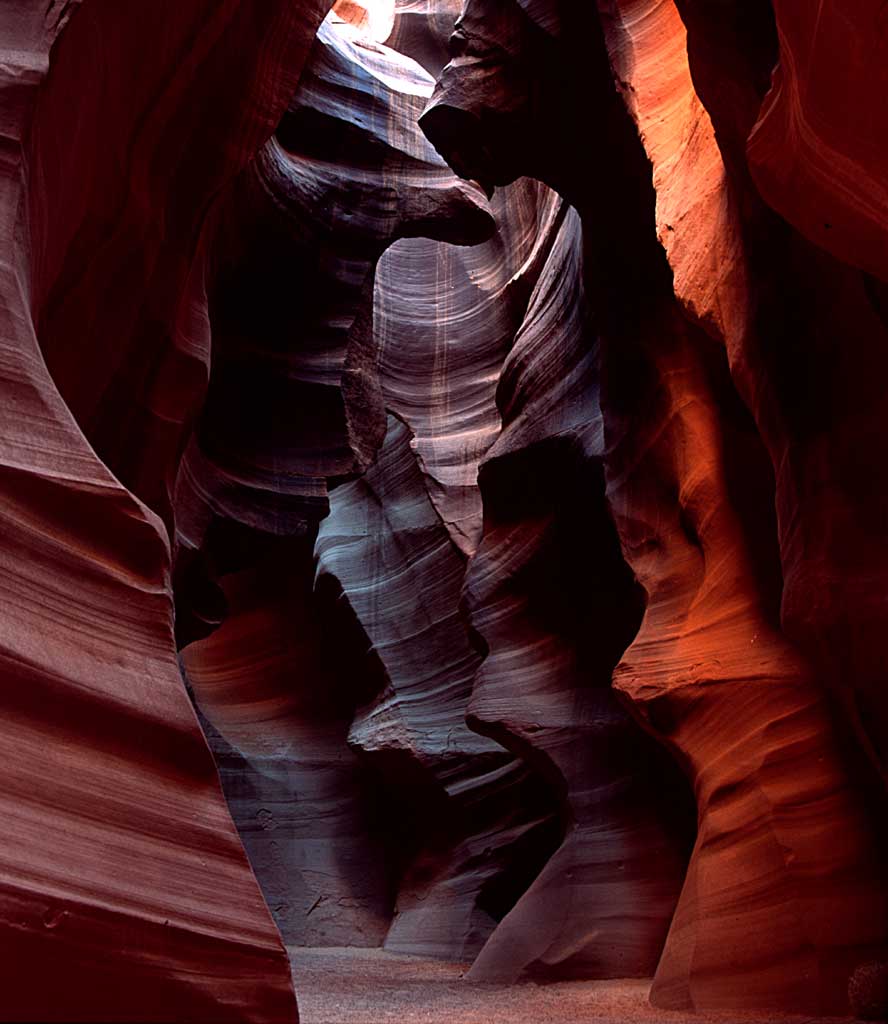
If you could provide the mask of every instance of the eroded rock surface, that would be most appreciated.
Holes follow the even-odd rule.
[[[522,850],[517,841],[533,830],[543,832],[547,808],[536,795],[533,777],[500,746],[467,728],[465,712],[480,657],[471,645],[460,614],[459,599],[465,565],[429,498],[418,466],[409,448],[410,434],[404,423],[391,416],[385,442],[376,462],[361,479],[333,491],[331,514],[321,525],[317,545],[319,579],[333,578],[365,631],[383,670],[383,687],[357,714],[352,724],[349,741],[386,780],[393,794],[407,794],[414,823],[413,852],[406,864],[385,945],[392,950],[462,960],[475,955],[496,923],[496,899],[485,900],[486,892]]]
[[[655,0],[340,0],[307,4],[10,0],[0,8],[0,432],[4,839],[0,843],[1,1012],[13,1020],[296,1020],[284,945],[366,946],[469,963],[471,981],[653,976],[653,1006],[679,1010],[844,1013],[878,1003],[888,952],[888,689],[885,669],[888,212],[886,13],[878,3]]]
[[[0,100],[3,152],[0,198],[2,358],[3,602],[0,647],[3,669],[3,783],[5,826],[0,851],[3,1012],[10,1020],[293,1020],[297,1015],[286,957],[222,798],[216,769],[182,685],[174,653],[170,539],[163,521],[99,457],[103,431],[93,412],[114,390],[145,428],[115,419],[115,435],[129,438],[123,462],[133,468],[158,421],[152,395],[163,408],[160,448],[169,440],[167,409],[179,416],[179,392],[164,385],[160,362],[176,358],[177,312],[189,303],[189,283],[202,216],[215,193],[253,153],[286,104],[323,9],[316,3],[295,11],[284,4],[156,4],[137,12],[114,3],[6,4],[0,14]],[[158,374],[126,378],[130,360],[151,362]],[[162,458],[142,496],[164,493]],[[216,117],[194,117],[211,100]]]
[[[426,910],[412,941],[417,949],[458,956],[470,951],[476,924],[459,918],[450,926],[434,902],[397,893],[405,870],[414,874],[413,888],[426,886],[424,853],[387,803],[405,805],[407,814],[431,821],[421,784],[407,794],[400,780],[387,780],[388,758],[371,785],[352,752],[377,749],[350,718],[374,693],[374,669],[366,651],[385,624],[379,606],[389,595],[388,580],[369,579],[381,591],[372,616],[360,615],[350,636],[335,612],[336,599],[385,545],[384,536],[372,540],[357,565],[312,596],[311,540],[327,508],[327,481],[367,470],[386,430],[379,342],[372,323],[375,264],[390,243],[417,235],[464,244],[482,242],[496,227],[482,192],[456,178],[421,135],[416,123],[433,83],[420,66],[334,18],[322,26],[299,89],[271,141],[241,179],[218,220],[212,253],[215,270],[210,306],[214,348],[208,399],[183,465],[178,495],[183,595],[194,594],[196,621],[228,613],[221,629],[185,651],[185,662],[198,704],[212,725],[235,815],[287,942],[330,945],[379,943],[391,927],[407,928],[409,899]],[[459,775],[489,777],[493,795],[501,792],[508,754],[468,732],[463,721],[467,685],[459,679],[458,659],[474,659],[457,607],[463,560],[451,550],[452,601],[443,603],[447,631],[438,649],[424,636],[412,657],[425,658],[452,693],[442,729],[432,728],[426,750],[443,741],[442,770],[453,793],[473,787]],[[485,880],[496,873],[493,862],[484,873],[448,880],[472,909]],[[447,864],[464,839],[437,822],[429,826]],[[433,678],[419,677],[402,699],[435,703]],[[457,733],[468,738],[471,766],[459,765]],[[389,493],[400,501],[399,476],[387,462]],[[472,792],[460,797],[478,817],[501,812],[471,809],[480,799]],[[453,547],[429,505],[440,544]],[[327,667],[344,651],[350,652],[338,674]],[[458,662],[435,662],[447,646]],[[216,597],[202,615],[200,593]],[[462,859],[481,858],[481,850],[465,851]],[[272,581],[279,573],[284,590],[279,596]],[[244,654],[253,643],[255,663]]]
[[[648,976],[655,970],[680,888],[687,852],[683,842],[694,832],[680,775],[630,718],[610,688],[611,672],[641,619],[643,598],[621,558],[619,544],[606,510],[602,465],[604,431],[599,405],[598,352],[582,282],[582,229],[577,213],[563,206],[524,322],[503,367],[497,396],[504,428],[482,465],[480,483],[484,501],[484,537],[466,576],[466,601],[472,627],[483,641],[488,655],[476,674],[468,715],[474,727],[500,740],[551,779],[561,802],[566,834],[558,850],[489,941],[469,973],[474,980],[515,980],[522,972],[579,977]]]
[[[661,736],[694,781],[699,817],[698,841],[654,983],[653,1001],[671,1007],[765,1006],[839,1011],[846,1006],[846,982],[853,965],[884,944],[885,881],[877,830],[859,783],[861,764],[847,752],[843,729],[824,692],[826,658],[812,659],[796,620],[802,615],[788,555],[797,552],[810,573],[813,562],[787,545],[786,526],[800,524],[781,477],[797,460],[780,459],[775,495],[765,454],[775,448],[752,397],[737,348],[750,343],[751,291],[743,246],[744,222],[707,111],[693,90],[683,23],[672,4],[606,4],[581,37],[555,4],[493,5],[488,18],[484,3],[468,5],[456,35],[455,60],[443,73],[423,125],[457,170],[499,184],[523,172],[538,173],[575,202],[585,222],[588,281],[601,338],[602,406],[608,500],[626,560],[646,593],[645,617],[616,670],[615,683],[647,728]],[[597,111],[609,141],[608,158],[593,164],[573,133],[521,156],[515,138],[551,141],[551,125],[540,133],[540,98],[560,88],[567,109],[580,85],[566,73],[540,84],[554,46],[567,69],[580,67],[577,37],[597,41],[583,52],[589,80],[601,83]],[[844,594],[819,621],[835,645],[837,606],[849,604]],[[763,445],[738,399],[738,390],[761,424]],[[486,33],[491,18],[502,21],[496,47]],[[750,230],[758,230],[763,219],[748,200]],[[521,87],[500,90],[496,83],[517,75]],[[773,412],[792,422],[797,402]],[[779,543],[786,583],[781,589],[775,541]],[[754,384],[760,394],[770,390],[767,375]],[[718,349],[697,324],[726,344]],[[808,609],[823,604],[807,589]],[[784,633],[777,620],[782,588]],[[777,523],[762,512],[777,505]],[[722,124],[727,153],[730,124]],[[822,527],[819,542],[835,534]],[[772,925],[760,923],[766,906]],[[801,767],[813,759],[819,771]]]

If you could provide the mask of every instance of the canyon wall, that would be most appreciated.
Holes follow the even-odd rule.
[[[136,11],[112,2],[4,4],[0,17],[2,141],[0,304],[2,327],[3,608],[0,643],[3,672],[3,795],[6,823],[0,849],[0,919],[4,1017],[34,1020],[294,1020],[296,1011],[287,958],[222,797],[217,770],[181,681],[173,639],[172,552],[165,490],[181,430],[205,379],[210,331],[201,301],[199,241],[207,209],[248,160],[289,102],[324,6],[269,4],[158,3]]]
[[[864,988],[888,970],[888,700],[882,642],[887,574],[888,145],[884,133],[888,24],[877,3],[656,0],[344,0],[289,4],[14,0],[0,8],[0,430],[4,837],[0,842],[0,1017],[35,1020],[298,1020],[285,946],[371,946],[465,963],[467,982],[653,977],[651,1002],[662,1009],[843,1014],[877,998]]]
[[[859,964],[884,955],[886,937],[884,799],[874,780],[883,763],[884,686],[872,658],[873,587],[880,566],[878,467],[857,476],[884,418],[877,395],[850,410],[851,357],[837,354],[859,337],[860,366],[881,357],[882,285],[796,235],[766,201],[812,238],[799,208],[816,209],[820,197],[805,192],[792,130],[773,138],[791,76],[801,74],[796,56],[825,25],[805,26],[803,15],[780,9],[775,26],[766,9],[708,10],[682,3],[601,2],[597,16],[553,3],[482,3],[468,3],[423,127],[459,173],[497,186],[522,173],[536,174],[573,201],[584,223],[588,288],[597,318],[606,499],[626,562],[645,595],[644,617],[614,671],[614,686],[636,718],[671,750],[693,783],[698,812],[698,837],[654,980],[652,1002],[667,1008],[714,1009],[764,1006],[820,1012],[846,1011],[848,978]],[[872,75],[881,43],[874,42],[857,72]],[[840,194],[843,172],[829,165],[828,182]],[[864,512],[853,479],[867,479]],[[768,72],[778,54],[781,60],[768,93]],[[867,242],[862,235],[856,262],[864,266]],[[858,394],[880,390],[858,378]],[[858,143],[876,141],[858,124]],[[802,279],[818,296],[801,295]],[[849,230],[851,212],[836,224]],[[818,148],[821,172],[829,156]]]

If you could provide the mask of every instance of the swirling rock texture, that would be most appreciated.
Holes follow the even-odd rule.
[[[14,0],[0,5],[0,511],[3,837],[0,841],[0,1017],[39,1020],[297,1020],[284,944],[365,945],[468,962],[470,981],[653,975],[652,1003],[668,1009],[844,1013],[873,1001],[888,953],[888,698],[882,636],[887,607],[888,275],[888,27],[881,3],[786,0],[341,0],[324,2]]]
[[[855,206],[853,188],[868,192],[868,203],[878,205],[880,192],[864,183],[881,172],[860,170],[853,186],[847,176],[848,160],[857,160],[853,134],[865,132],[850,116],[842,126],[849,138],[834,144],[848,159],[833,161],[833,197],[820,194],[827,181],[812,187],[807,220],[763,181],[764,165],[780,153],[761,149],[781,106],[785,80],[806,51],[794,33],[784,34],[782,10],[776,8],[766,50],[783,54],[758,118],[750,101],[746,120],[730,126],[720,105],[707,99],[715,90],[711,84],[702,94],[709,104],[730,176],[730,196],[747,212],[724,225],[733,236],[731,277],[759,297],[757,309],[723,294],[714,297],[731,312],[723,331],[736,384],[754,415],[775,469],[779,538],[784,580],[782,615],[785,630],[818,664],[884,783],[888,781],[888,722],[884,672],[877,639],[882,613],[881,578],[887,562],[880,510],[885,504],[884,473],[876,453],[883,433],[886,396],[881,368],[886,336],[886,269],[867,256],[873,229],[843,216],[836,206]],[[712,66],[729,45],[744,55],[734,78],[752,100],[761,80],[762,46],[739,45],[735,32],[714,35],[709,24],[689,22],[695,76],[711,83]],[[885,64],[869,61],[886,44],[879,14],[859,11],[848,21],[861,55],[851,80],[860,87]],[[798,86],[806,107],[817,95],[820,66],[811,53],[806,80],[814,91]],[[886,177],[875,119],[868,158]],[[833,129],[826,111],[809,119],[827,138]],[[804,351],[805,387],[794,388],[794,365]],[[755,187],[760,186],[762,197],[791,222],[791,228],[764,205]],[[796,133],[787,131],[786,161],[792,160]],[[810,180],[801,155],[797,161],[800,181]],[[838,232],[834,242],[830,235],[834,211]],[[749,169],[739,164],[746,144]],[[823,31],[829,28],[829,12],[824,10]],[[824,142],[820,155],[832,151]],[[866,116],[878,119],[881,109]]]
[[[469,248],[457,248],[425,239],[405,239],[392,246],[379,262],[375,294],[374,333],[381,386],[386,406],[407,423],[413,435],[412,445],[424,474],[429,495],[457,548],[468,557],[477,548],[482,526],[482,503],[477,481],[479,463],[501,430],[495,395],[500,369],[519,329],[555,231],[559,202],[554,192],[530,179],[523,179],[497,191],[490,201],[497,229],[489,241]],[[459,10],[459,3],[404,2],[398,5],[392,39],[435,74],[446,61],[446,42]]]
[[[375,266],[386,247],[399,238],[424,235],[466,243],[482,241],[495,227],[483,194],[454,177],[417,130],[416,120],[433,82],[419,65],[361,35],[348,23],[337,18],[321,26],[304,78],[275,134],[234,185],[213,226],[210,313],[213,325],[213,367],[207,399],[179,472],[176,495],[180,579],[185,590],[207,591],[201,584],[207,561],[238,564],[250,556],[236,550],[275,536],[285,538],[313,528],[326,512],[326,480],[365,468],[386,431],[372,339],[372,295]],[[182,609],[211,625],[218,611],[213,600],[205,610],[197,593]],[[191,639],[202,630],[199,620],[182,627],[182,640]],[[213,535],[234,530],[241,539],[214,544]]]
[[[874,96],[883,95],[888,84],[888,13],[881,3],[859,3],[850,10],[834,0],[812,9],[803,4],[776,0],[773,10],[780,55],[771,86],[748,138],[749,165],[761,196],[808,239],[844,261],[884,279],[888,276],[888,245],[885,238],[888,221],[888,156],[882,143],[888,124],[884,103],[854,103],[861,90]]]
[[[627,562],[647,594],[642,626],[615,670],[615,683],[641,721],[674,751],[694,783],[699,821],[697,842],[656,977],[651,999],[662,1006],[707,1008],[757,1006],[818,1011],[847,1009],[847,977],[886,940],[884,854],[859,757],[826,694],[832,673],[873,694],[873,676],[857,682],[857,660],[866,657],[865,626],[848,625],[848,610],[857,607],[871,620],[847,550],[839,562],[836,499],[843,505],[848,486],[828,488],[831,473],[848,474],[835,443],[861,424],[857,409],[832,431],[819,430],[820,459],[797,427],[808,397],[770,368],[788,357],[775,348],[799,343],[786,332],[787,311],[773,286],[802,270],[808,283],[832,265],[843,311],[853,303],[855,273],[798,241],[789,243],[797,265],[755,264],[766,245],[786,245],[786,230],[755,195],[737,129],[750,130],[769,48],[767,12],[701,10],[699,5],[607,3],[585,21],[572,7],[531,3],[467,5],[454,37],[454,61],[445,69],[423,124],[458,172],[498,185],[523,172],[538,174],[573,200],[584,219],[588,282],[600,330],[607,498]],[[592,82],[593,110],[609,145],[606,161],[584,149],[558,118],[544,119],[550,104],[573,113]],[[850,322],[869,326],[868,352],[877,352],[879,285],[869,284],[877,304],[860,302]],[[857,712],[858,733],[871,753],[882,725],[878,709],[863,726]],[[870,571],[877,577],[880,545],[861,543]],[[777,337],[761,317],[777,305],[783,327]],[[683,12],[688,20],[695,75],[690,65]],[[835,322],[820,313],[819,337]],[[799,500],[817,487],[810,512]],[[807,349],[797,365],[820,362]],[[514,140],[532,139],[524,154]]]
[[[637,628],[643,605],[606,512],[602,482],[603,426],[599,407],[598,354],[582,286],[582,232],[578,216],[564,204],[548,257],[501,375],[497,399],[503,418],[503,430],[482,464],[480,483],[484,501],[484,536],[466,577],[466,601],[471,623],[489,651],[476,676],[468,713],[471,724],[522,754],[555,784],[568,828],[561,846],[489,941],[469,972],[474,980],[512,981],[524,970],[539,974],[590,977],[649,976],[656,966],[681,885],[687,853],[682,840],[693,831],[679,774],[620,706],[609,686],[612,669]]]
[[[101,461],[90,413],[113,373],[133,355],[153,371],[130,389],[126,400],[137,418],[158,411],[143,396],[148,385],[160,387],[164,430],[168,408],[178,409],[178,391],[161,383],[164,354],[176,348],[178,316],[186,308],[202,217],[214,196],[250,157],[284,108],[323,10],[321,4],[289,5],[158,3],[138,10],[87,0],[83,3],[4,4],[0,16],[0,100],[3,148],[0,285],[2,325],[3,614],[2,618],[4,835],[0,849],[3,1015],[9,1019],[166,1020],[294,1020],[296,1011],[286,957],[222,798],[216,769],[182,685],[173,644],[170,540],[162,520]],[[152,493],[163,491],[163,472],[157,472]]]
[[[501,429],[494,396],[501,367],[525,316],[530,294],[539,276],[555,226],[558,202],[553,192],[525,178],[496,193],[491,204],[497,228],[492,238],[482,245],[459,249],[424,239],[407,239],[394,244],[380,260],[375,293],[373,330],[382,395],[386,405],[408,424],[413,435],[412,445],[424,473],[429,496],[453,542],[466,557],[473,554],[482,536],[482,499],[477,483],[479,463]]]
[[[380,829],[373,791],[361,783],[355,756],[346,743],[354,708],[374,693],[364,633],[336,625],[335,601],[312,595],[312,538],[327,507],[327,480],[363,470],[384,437],[385,423],[371,323],[375,266],[384,249],[398,238],[424,233],[443,241],[479,242],[495,228],[483,193],[456,178],[427,143],[415,124],[434,82],[421,67],[336,17],[322,25],[299,87],[273,138],[238,183],[217,222],[212,244],[213,282],[210,291],[213,355],[208,397],[181,469],[176,503],[185,595],[222,594],[229,613],[220,631],[186,649],[184,659],[195,696],[211,726],[235,816],[285,939],[290,943],[379,944],[388,927],[397,858],[373,836]],[[330,672],[337,648],[355,652],[351,668]],[[270,584],[278,575],[288,580],[284,588]]]
[[[508,894],[491,891],[520,851],[526,862],[532,850],[532,832],[545,834],[546,805],[535,792],[534,779],[501,746],[467,729],[464,712],[480,657],[471,645],[459,613],[459,593],[466,565],[431,502],[404,423],[393,416],[379,458],[360,480],[340,486],[331,495],[331,514],[320,526],[317,545],[319,579],[333,578],[366,632],[385,675],[377,697],[358,711],[351,727],[350,742],[389,780],[392,790],[405,792],[405,775],[413,792],[413,844],[417,848],[401,880],[385,945],[394,950],[464,960],[476,954],[496,922],[497,907]],[[533,862],[513,865],[512,872],[533,871]]]
[[[394,881],[387,830],[390,816],[346,740],[357,701],[370,698],[374,679],[359,642],[352,642],[348,624],[335,617],[334,601],[322,602],[312,593],[311,542],[295,541],[246,569],[225,575],[221,582],[229,610],[225,622],[212,638],[187,648],[184,659],[233,816],[282,936],[289,945],[381,945],[389,924]],[[354,680],[363,676],[365,695]]]

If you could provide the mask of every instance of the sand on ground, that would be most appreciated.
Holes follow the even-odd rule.
[[[302,1024],[635,1024],[775,1024],[775,1015],[700,1014],[676,1013],[654,1009],[648,1002],[650,979],[567,982],[540,985],[529,981],[510,986],[477,985],[462,979],[469,965],[395,954],[379,949],[289,947]],[[838,1019],[803,1016],[779,1017],[780,1024],[827,1024]]]

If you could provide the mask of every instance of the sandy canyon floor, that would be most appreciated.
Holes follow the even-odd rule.
[[[623,1024],[657,1022],[664,1024],[764,1024],[775,1020],[774,1016],[698,1015],[665,1012],[652,1008],[647,1001],[649,981],[635,979],[538,985],[530,982],[508,987],[469,984],[461,978],[469,966],[388,953],[379,949],[289,948],[300,1008],[301,1024],[529,1024]],[[780,1017],[781,1024],[823,1024],[836,1018]]]

